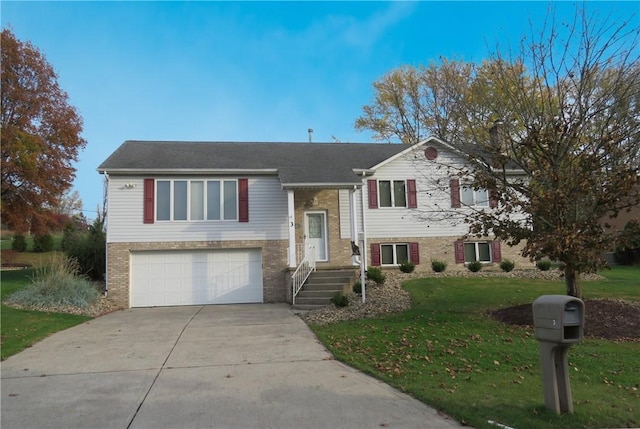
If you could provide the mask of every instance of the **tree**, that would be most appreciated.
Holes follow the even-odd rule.
[[[58,85],[56,73],[37,48],[28,42],[24,43],[18,40],[10,30],[6,29],[1,32],[1,143],[2,165],[1,181],[2,217],[5,224],[19,232],[31,231],[37,233],[46,231],[51,208],[58,206],[59,199],[71,186],[75,173],[72,163],[78,159],[79,151],[85,147],[86,141],[81,137],[82,121],[75,108],[69,105],[67,95]]]
[[[435,83],[446,88],[427,87],[414,93],[430,94],[416,110],[436,124],[447,114],[451,124],[444,128],[430,128],[429,122],[422,120],[421,125],[467,154],[469,169],[455,173],[472,178],[474,187],[488,189],[499,202],[498,209],[475,212],[467,218],[471,234],[494,235],[512,245],[523,243],[522,254],[536,261],[546,256],[563,264],[567,294],[580,297],[579,274],[604,267],[603,252],[623,244],[626,235],[611,231],[601,219],[614,218],[622,211],[639,204],[640,150],[640,89],[639,30],[628,22],[610,23],[578,10],[572,23],[556,23],[552,14],[539,32],[524,38],[519,49],[513,56],[496,52],[480,66],[470,66],[469,80],[442,78]],[[386,109],[391,114],[374,116],[384,108],[365,109],[365,115],[355,124],[372,130],[385,129],[407,143],[423,137],[414,126],[408,127],[403,119],[415,117],[410,113],[402,113],[397,103]],[[515,179],[508,174],[508,165],[522,170],[524,179]],[[433,94],[443,94],[446,99],[433,103]],[[374,117],[386,126],[372,127]],[[443,62],[440,68],[451,70],[450,63]],[[451,106],[445,112],[436,106]],[[377,97],[378,102],[393,99]]]

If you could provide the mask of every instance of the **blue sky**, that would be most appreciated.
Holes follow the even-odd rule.
[[[102,201],[102,177],[95,170],[124,140],[275,141],[308,141],[308,128],[313,128],[314,142],[370,142],[371,134],[354,130],[354,122],[373,97],[372,83],[387,72],[402,65],[425,65],[442,57],[481,62],[496,46],[516,48],[522,36],[530,31],[530,24],[541,25],[551,5],[559,21],[570,21],[574,15],[575,2],[188,2],[1,2],[1,27],[9,27],[20,40],[31,42],[41,50],[58,75],[59,82],[84,120],[83,136],[88,143],[79,160],[74,188],[80,193],[87,217],[94,218],[96,208]],[[611,20],[629,19],[634,13],[636,26],[640,27],[640,2],[590,2],[579,4]]]

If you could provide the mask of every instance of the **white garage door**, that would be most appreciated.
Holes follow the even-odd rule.
[[[131,254],[131,266],[130,301],[132,307],[243,303],[261,303],[263,299],[261,249],[221,249],[217,250],[161,251],[137,252]]]

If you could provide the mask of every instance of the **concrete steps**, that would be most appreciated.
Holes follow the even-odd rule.
[[[337,292],[348,292],[356,278],[355,270],[324,270],[312,272],[295,299],[295,303],[291,308],[295,310],[311,310],[323,307],[331,303],[331,299]]]

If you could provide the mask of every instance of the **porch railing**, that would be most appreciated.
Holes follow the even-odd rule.
[[[292,275],[292,304],[295,304],[295,298],[312,271],[315,271],[316,267],[315,252],[315,247],[310,245],[309,245],[304,248],[304,256],[296,270]]]

